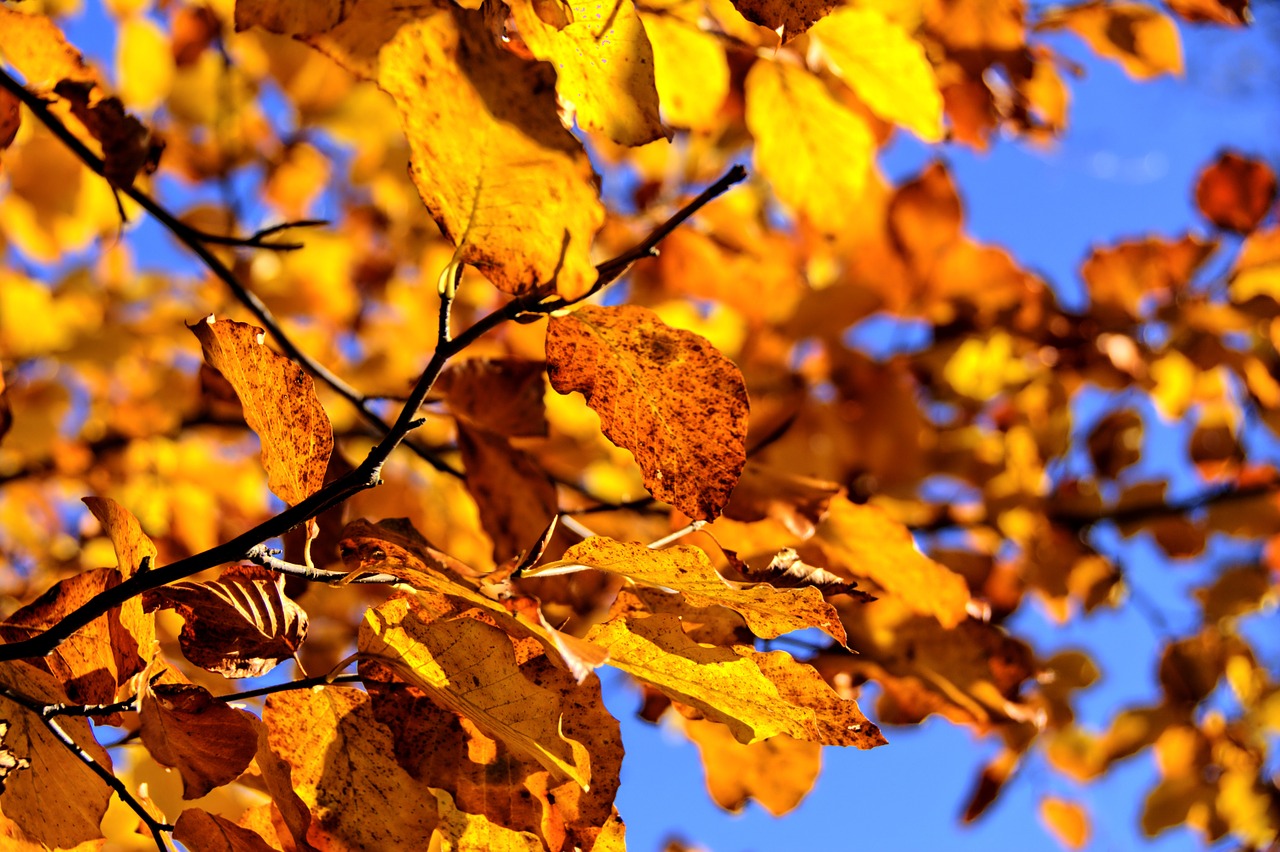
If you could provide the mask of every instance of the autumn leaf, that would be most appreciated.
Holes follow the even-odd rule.
[[[624,576],[642,584],[679,591],[694,606],[723,605],[741,614],[752,632],[762,638],[773,638],[788,632],[817,627],[844,645],[845,637],[835,609],[823,600],[821,592],[814,588],[776,588],[764,583],[746,588],[732,588],[717,572],[704,552],[695,547],[677,546],[656,550],[634,543],[625,543],[597,536],[569,548],[560,562],[550,564],[525,574],[533,578],[549,571],[562,571],[571,566],[583,566]]]
[[[727,725],[739,743],[750,744],[781,733],[810,742],[871,748],[885,742],[878,729],[863,716],[854,701],[839,698],[812,668],[797,662],[784,652],[761,654],[745,648],[708,647],[696,643],[686,635],[679,620],[670,614],[620,617],[593,628],[587,638],[609,650],[611,665],[653,686],[674,699],[697,708],[709,718]]]
[[[126,112],[119,98],[102,96],[91,83],[62,80],[53,90],[70,104],[72,112],[101,144],[104,163],[103,174],[115,187],[130,188],[139,174],[149,175],[157,169],[164,143],[152,137],[151,131],[136,118]]]
[[[315,849],[307,840],[308,829],[311,823],[311,814],[306,805],[294,790],[291,767],[271,746],[269,729],[264,723],[256,719],[250,719],[257,734],[257,749],[254,760],[274,805],[300,852],[311,852]]]
[[[175,823],[173,837],[193,852],[270,852],[274,849],[255,832],[239,826],[227,819],[199,808],[190,808],[183,811]]]
[[[1257,228],[1267,214],[1277,195],[1277,180],[1275,174],[1266,163],[1227,151],[1201,172],[1195,188],[1196,203],[1202,214],[1216,226],[1246,234]]]
[[[316,396],[314,382],[299,365],[265,347],[265,333],[256,327],[231,320],[216,321],[211,317],[190,327],[201,344],[206,362],[230,382],[242,404],[245,420],[261,440],[263,461],[271,490],[288,504],[296,505],[320,488],[333,446],[332,428],[323,407]]]
[[[767,563],[759,562],[756,566],[737,559],[735,566],[747,582],[765,584],[778,588],[816,588],[824,597],[840,594],[847,594],[868,602],[875,598],[856,589],[857,583],[832,573],[823,568],[805,563],[793,548],[784,548],[772,556]]]
[[[126,508],[110,498],[87,497],[82,500],[100,523],[110,539],[116,552],[121,580],[127,580],[142,569],[156,567],[158,552],[153,542],[142,530],[138,521]],[[128,678],[141,671],[157,655],[154,617],[145,613],[140,598],[134,597],[121,604],[117,618],[110,621],[110,628],[114,635],[112,645],[117,661],[117,683],[123,685]]]
[[[532,457],[514,447],[505,437],[458,423],[458,443],[467,477],[466,486],[476,501],[484,528],[494,542],[494,561],[500,563],[530,551],[557,513],[557,497],[555,485]]]
[[[257,677],[269,671],[282,660],[292,657],[307,635],[308,620],[305,611],[285,595],[283,577],[258,566],[238,565],[226,569],[217,581],[183,581],[149,591],[142,598],[144,608],[149,612],[159,609],[174,609],[186,622],[179,638],[184,656],[200,667],[234,678]]]
[[[27,759],[17,756],[4,741],[8,734],[10,724],[6,721],[0,720],[0,795],[3,794],[6,781],[11,773],[30,768],[30,763]]]
[[[712,126],[730,90],[730,74],[725,50],[715,37],[699,28],[697,18],[687,19],[678,16],[675,9],[665,9],[659,14],[641,8],[640,16],[652,47],[655,82],[664,123],[672,127],[689,128],[704,128]]]
[[[847,7],[837,10],[816,23],[810,31],[810,38],[816,42],[825,63],[880,117],[909,129],[925,142],[941,141],[943,102],[933,70],[920,43],[912,39],[905,30],[874,9]]]
[[[219,701],[202,687],[182,684],[160,684],[143,691],[140,703],[141,738],[151,756],[162,765],[177,769],[183,781],[183,799],[200,799],[211,790],[235,780],[248,766],[257,751],[257,736],[249,716]]]
[[[393,666],[398,675],[426,692],[442,706],[472,719],[481,729],[504,742],[516,755],[539,762],[559,779],[572,779],[585,789],[589,787],[591,775],[590,757],[581,743],[561,736],[560,719],[568,710],[564,696],[537,686],[521,674],[511,638],[503,631],[474,617],[434,618],[430,612],[407,599],[395,599],[369,610],[360,630],[359,653]]]
[[[650,310],[631,306],[609,307],[586,306],[565,316],[553,317],[548,324],[546,348],[550,383],[560,393],[580,392],[600,417],[602,431],[613,443],[633,453],[644,474],[645,487],[657,498],[671,504],[693,519],[714,519],[724,508],[745,464],[745,442],[748,405],[745,386],[738,368],[698,335],[666,326]]]
[[[752,459],[748,459],[738,483],[724,511],[724,517],[750,523],[770,518],[783,524],[788,531],[802,540],[812,536],[819,521],[825,516],[830,502],[841,490],[837,484],[768,467]]]
[[[1142,81],[1165,73],[1181,77],[1183,70],[1182,46],[1176,25],[1167,15],[1153,7],[1125,1],[1093,0],[1076,6],[1053,10],[1043,16],[1037,28],[1043,30],[1069,30],[1081,37],[1100,56],[1117,61],[1131,77]]]
[[[800,0],[793,2],[786,0],[733,0],[733,4],[746,19],[768,29],[780,32],[784,41],[791,39],[804,33],[815,23],[834,9],[839,4],[828,0]]]
[[[1090,829],[1088,815],[1080,805],[1057,797],[1048,796],[1041,799],[1039,813],[1041,819],[1059,841],[1068,849],[1080,849],[1087,845],[1090,838]]]
[[[68,43],[58,26],[47,16],[19,11],[7,6],[0,6],[0,56],[21,72],[28,85],[42,91],[49,91],[59,80],[96,81],[96,74],[84,61],[80,53]]]
[[[753,64],[745,82],[746,122],[755,141],[754,162],[780,200],[793,210],[803,213],[814,227],[831,234],[840,233],[852,218],[851,208],[862,197],[875,148],[874,138],[863,120],[833,97],[821,81],[805,71],[788,64],[762,59]],[[839,168],[828,167],[839,162]]]
[[[0,90],[0,153],[8,148],[14,141],[21,125],[21,115],[20,102],[16,96],[6,90]],[[4,430],[0,428],[0,436]]]
[[[537,836],[528,832],[517,832],[492,823],[482,816],[460,812],[449,792],[433,787],[430,791],[438,803],[439,823],[433,836],[433,844],[437,837],[443,852],[467,852],[485,850],[497,852],[517,852],[524,850],[539,852],[545,848]]]
[[[781,734],[747,745],[738,742],[725,725],[703,719],[690,719],[672,712],[669,716],[699,749],[711,798],[723,809],[736,813],[742,811],[749,799],[755,799],[773,816],[780,817],[794,810],[809,793],[817,779],[821,768],[821,745],[792,738]]]
[[[449,409],[453,414],[473,427],[509,437],[546,437],[547,425],[544,399],[545,387],[545,364],[539,361],[504,359],[471,358],[449,364],[437,382],[436,389],[444,393]]]
[[[397,101],[412,154],[412,175],[428,211],[457,249],[456,259],[480,270],[500,289],[514,296],[553,290],[568,299],[584,294],[597,277],[590,259],[591,241],[604,220],[589,162],[579,143],[559,124],[547,65],[530,66],[495,47],[476,14],[444,11],[403,27],[382,52],[378,85]]]
[[[544,21],[538,12],[536,0],[515,0],[509,5],[520,36],[533,54],[556,68],[558,95],[582,130],[600,132],[621,145],[638,146],[668,136],[659,119],[659,103],[654,74],[654,56],[646,30],[632,0],[617,0],[611,6],[586,2],[565,5],[566,22],[558,26]]]

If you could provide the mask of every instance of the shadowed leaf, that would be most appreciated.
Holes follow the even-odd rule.
[[[271,852],[274,848],[253,831],[239,826],[225,818],[198,808],[191,808],[183,811],[175,824],[173,838],[182,843],[192,852]]]
[[[140,713],[142,742],[155,760],[165,766],[176,768],[182,777],[184,799],[199,799],[213,789],[233,781],[245,771],[257,750],[257,737],[249,716],[218,701],[204,688],[192,685],[162,684],[143,691]]]

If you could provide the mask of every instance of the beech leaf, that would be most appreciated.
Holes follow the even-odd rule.
[[[505,437],[479,429],[473,429],[460,422],[457,429],[459,447],[467,476],[465,485],[476,502],[483,528],[493,541],[495,562],[501,563],[527,552],[536,546],[542,533],[558,512],[556,486],[531,456],[512,446]]]
[[[1048,10],[1036,28],[1043,30],[1070,30],[1080,37],[1100,56],[1116,60],[1133,79],[1144,80],[1164,74],[1182,76],[1184,67],[1181,41],[1177,26],[1169,16],[1155,7],[1128,1],[1093,0],[1079,5]]]
[[[179,638],[184,656],[200,667],[234,678],[256,677],[266,673],[282,660],[292,657],[307,635],[308,620],[305,611],[284,594],[284,577],[262,568],[246,564],[227,568],[216,581],[183,581],[143,593],[143,604],[148,612],[158,609],[173,609],[186,620]]]
[[[193,852],[274,852],[274,848],[255,832],[237,825],[225,818],[198,808],[190,808],[183,811],[175,823],[173,837]]]
[[[177,769],[183,781],[183,799],[200,799],[211,790],[233,781],[245,771],[257,751],[257,736],[250,716],[221,703],[202,687],[184,684],[161,684],[143,691],[140,711],[141,739],[153,758],[162,765]]]
[[[724,724],[703,719],[688,719],[678,713],[668,714],[699,749],[706,776],[708,790],[713,800],[723,809],[736,813],[741,811],[750,799],[755,799],[773,816],[780,817],[795,809],[811,790],[821,770],[821,745],[796,739],[781,734],[750,744],[739,743]]]
[[[444,393],[449,408],[456,417],[474,427],[509,437],[543,437],[548,434],[544,399],[545,389],[545,364],[540,361],[501,359],[472,358],[449,364],[437,382],[436,389]]]
[[[425,205],[445,235],[457,246],[456,260],[475,267],[506,294],[523,295],[553,289],[569,299],[584,293],[597,279],[589,252],[604,215],[585,150],[558,122],[549,65],[531,66],[495,46],[478,13],[443,11],[404,26],[382,52],[378,83],[398,104],[411,153],[411,174]]]
[[[57,25],[47,15],[26,13],[0,4],[0,55],[22,73],[27,84],[39,90],[48,91],[60,80],[94,81],[97,75],[84,61],[80,53],[70,45]]]
[[[1202,171],[1197,181],[1195,193],[1197,206],[1203,215],[1216,226],[1246,234],[1257,228],[1269,211],[1277,196],[1277,179],[1273,170],[1263,161],[1245,157],[1233,152],[1225,152],[1217,160]]]
[[[844,645],[846,637],[836,611],[816,588],[777,588],[765,584],[733,589],[716,571],[706,554],[696,547],[676,546],[655,550],[638,543],[623,543],[605,537],[595,536],[569,548],[560,562],[550,564],[525,574],[532,577],[579,565],[628,577],[639,583],[681,592],[688,603],[694,606],[718,605],[730,608],[742,615],[751,631],[761,638],[774,638],[782,634],[808,628],[818,628]]]
[[[437,703],[474,721],[481,729],[505,743],[515,754],[540,763],[559,779],[571,779],[587,790],[591,777],[590,757],[582,743],[561,736],[561,716],[568,712],[563,695],[530,682],[520,671],[511,638],[501,630],[474,618],[434,618],[430,612],[405,599],[394,599],[369,610],[359,632],[359,653],[391,665],[400,677],[428,693]]]
[[[263,463],[268,475],[268,485],[275,494],[290,505],[296,505],[321,488],[334,443],[331,424],[316,394],[313,380],[300,366],[264,346],[265,332],[251,325],[230,320],[216,321],[211,317],[190,327],[201,344],[206,362],[228,380],[242,403],[245,420],[261,440]]]
[[[852,745],[865,750],[886,743],[879,731],[860,711],[855,701],[840,698],[812,667],[798,662],[784,652],[761,653],[739,646],[730,648],[702,646],[688,637],[677,617],[667,614],[616,618],[592,629],[587,638],[609,650],[611,665],[655,687],[672,699],[697,708],[710,719],[726,723],[739,743],[752,743],[780,734],[828,745]]]
[[[433,849],[438,838],[442,852],[520,852],[541,852],[546,848],[538,836],[529,832],[520,832],[495,824],[483,816],[461,812],[456,806],[452,797],[447,791],[436,788],[429,788],[438,803],[439,823],[433,836]]]
[[[815,23],[840,4],[831,0],[733,0],[733,4],[746,19],[754,23],[780,33],[784,42],[803,34]]]
[[[561,394],[579,391],[600,418],[603,432],[613,443],[631,452],[642,470],[646,487],[653,495],[695,519],[715,519],[724,508],[745,464],[748,403],[744,380],[736,366],[698,334],[665,326],[653,311],[635,306],[602,307],[588,306],[549,321],[546,345],[549,377],[553,387]]]

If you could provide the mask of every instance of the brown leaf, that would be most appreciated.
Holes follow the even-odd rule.
[[[307,841],[307,834],[311,821],[310,811],[294,789],[290,765],[271,747],[268,726],[256,719],[251,719],[258,736],[255,760],[269,794],[300,852],[313,852],[314,847]]]
[[[1248,0],[1167,0],[1168,7],[1185,20],[1195,23],[1213,23],[1231,26],[1240,26],[1250,23],[1253,19],[1249,9]]]
[[[744,522],[752,522],[769,518],[780,522],[794,535],[803,540],[812,536],[817,524],[826,513],[829,503],[842,490],[838,484],[810,477],[801,476],[767,467],[753,460],[747,460],[742,475],[724,510],[725,517]]]
[[[633,306],[604,307],[586,306],[570,314],[549,320],[546,345],[549,376],[554,389],[563,394],[579,391],[601,419],[603,433],[614,443],[633,453],[643,472],[645,485],[650,493],[695,519],[714,519],[724,508],[744,466],[748,400],[740,370],[700,335],[666,326],[651,310]]]
[[[10,724],[6,721],[0,720],[0,795],[3,795],[6,781],[11,773],[30,768],[30,764],[27,759],[16,755],[11,749],[10,745],[4,742],[8,735]]]
[[[513,447],[505,437],[480,429],[473,429],[460,420],[457,426],[458,442],[466,475],[465,485],[476,502],[484,529],[493,541],[495,562],[499,564],[528,552],[537,545],[543,532],[557,514],[557,489],[546,473],[531,456]]]
[[[104,163],[103,174],[115,187],[130,188],[139,174],[150,175],[157,169],[164,144],[140,121],[125,111],[123,104],[118,97],[104,97],[101,91],[92,83],[64,80],[55,85],[54,92],[69,102],[72,112],[101,145]]]
[[[1129,409],[1111,411],[1095,425],[1088,435],[1087,444],[1095,469],[1102,478],[1113,479],[1123,470],[1137,462],[1142,457],[1143,423],[1139,414]]]
[[[112,794],[111,789],[83,762],[64,745],[33,712],[0,694],[0,718],[10,724],[4,746],[14,760],[27,762],[28,768],[7,778],[0,801],[5,816],[14,821],[28,836],[50,848],[68,848],[103,837],[100,825]],[[0,663],[0,684],[18,694],[43,703],[56,703],[62,700],[63,691],[51,676],[24,663]],[[62,716],[57,723],[98,764],[110,770],[113,765],[109,756],[94,738],[86,719]]]
[[[544,398],[545,387],[544,376],[546,367],[543,362],[526,360],[474,358],[451,363],[441,375],[435,387],[445,395],[449,408],[455,416],[474,427],[510,437],[546,437],[547,427]]]
[[[848,594],[864,601],[875,600],[869,595],[856,589],[857,583],[820,567],[806,564],[794,549],[784,548],[772,557],[767,565],[761,564],[755,568],[748,562],[739,562],[739,570],[749,583],[766,583],[776,588],[797,588],[810,587],[817,588],[824,597],[839,594]]]
[[[6,90],[1,90],[0,95],[0,152],[4,151],[13,143],[21,124],[21,113],[20,102],[17,97]],[[4,436],[3,420],[0,420],[0,437]]]
[[[175,823],[173,837],[193,852],[275,852],[274,848],[255,832],[239,826],[225,818],[198,808],[190,808],[183,811]]]
[[[845,636],[836,611],[815,588],[778,588],[768,585],[758,585],[743,589],[731,587],[717,572],[704,552],[695,547],[675,546],[656,551],[638,543],[624,543],[596,535],[568,549],[560,562],[548,564],[526,574],[532,577],[582,566],[628,577],[639,583],[681,592],[687,602],[695,606],[721,605],[740,613],[753,633],[762,638],[774,638],[785,633],[816,626],[844,645]]]
[[[834,9],[839,3],[832,0],[733,0],[733,4],[747,20],[776,32],[780,30],[784,42],[803,34],[811,26]]]
[[[173,609],[186,620],[179,640],[185,657],[200,667],[234,678],[256,677],[266,673],[282,660],[292,657],[306,636],[308,621],[304,610],[283,593],[284,577],[257,566],[237,565],[226,569],[216,582],[183,581],[143,593],[143,607],[149,612],[159,609]]]
[[[189,327],[201,343],[206,362],[221,373],[233,386],[243,406],[245,420],[259,437],[262,445],[262,458],[271,490],[288,504],[295,505],[321,488],[333,444],[332,426],[315,392],[314,382],[301,367],[264,346],[265,332],[253,326],[229,320],[215,321],[211,315],[207,320]]]
[[[154,543],[146,536],[136,518],[124,507],[110,498],[86,497],[83,501],[100,523],[114,546],[122,579],[128,579],[144,567],[155,568],[158,553]],[[141,671],[157,654],[154,617],[144,612],[141,598],[136,596],[124,602],[110,623],[113,637],[113,649],[116,659],[118,685],[123,685],[131,677]]]
[[[814,786],[821,767],[821,745],[796,739],[781,734],[747,745],[738,742],[725,725],[703,719],[689,719],[677,713],[668,715],[700,749],[708,790],[713,800],[725,810],[736,813],[744,808],[749,799],[755,799],[773,816],[780,817],[795,809]]]
[[[183,780],[183,799],[198,799],[213,789],[233,781],[245,771],[257,751],[257,736],[249,716],[220,702],[202,687],[182,684],[162,684],[143,691],[141,699],[140,720],[142,741],[154,759],[161,764],[178,770]]]
[[[1277,179],[1275,173],[1265,162],[1227,151],[1201,172],[1196,185],[1195,196],[1200,212],[1216,226],[1243,234],[1247,234],[1257,228],[1264,218],[1277,197]]]

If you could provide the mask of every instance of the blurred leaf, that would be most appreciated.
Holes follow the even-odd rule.
[[[1196,185],[1196,202],[1200,212],[1216,226],[1242,233],[1248,233],[1257,228],[1275,201],[1277,193],[1277,179],[1270,167],[1264,162],[1242,156],[1234,152],[1226,152],[1201,172]]]

